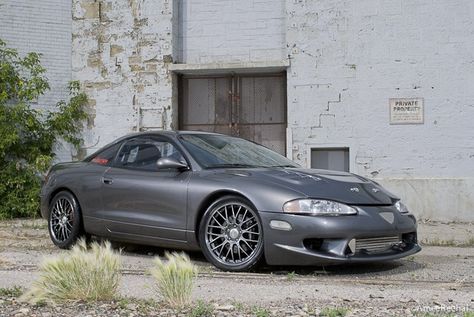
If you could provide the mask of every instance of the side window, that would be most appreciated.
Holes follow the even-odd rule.
[[[173,158],[182,163],[186,163],[186,161],[179,151],[179,150],[176,149],[174,145],[168,142],[156,141],[154,141],[161,153],[161,157],[166,157]]]
[[[150,139],[142,139],[140,140],[133,140],[126,143],[121,149],[118,155],[116,163],[117,167],[129,168],[143,170],[149,170],[154,171],[158,170],[156,163],[161,157],[173,157],[179,160],[185,160],[171,143],[165,141],[161,141]]]
[[[90,158],[90,162],[101,165],[110,166],[111,166],[112,163],[119,148],[121,144],[122,143],[118,143],[109,147],[95,155],[91,160]]]

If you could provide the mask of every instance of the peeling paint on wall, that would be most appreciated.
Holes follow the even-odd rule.
[[[168,1],[152,1],[134,0],[124,1],[114,0],[110,1],[102,0],[73,0],[73,78],[81,81],[86,92],[91,100],[89,104],[93,120],[88,121],[85,145],[88,153],[120,136],[133,131],[145,130],[151,128],[168,128],[171,120],[162,116],[169,116],[165,108],[170,108],[172,94],[171,75],[167,68],[170,62],[171,48],[172,4]],[[145,110],[153,114],[155,120],[143,120],[142,115]]]

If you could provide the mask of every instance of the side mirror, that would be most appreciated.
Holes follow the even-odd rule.
[[[164,157],[159,159],[158,159],[156,164],[159,170],[160,169],[175,169],[182,170],[187,169],[190,167],[188,165],[170,157]]]

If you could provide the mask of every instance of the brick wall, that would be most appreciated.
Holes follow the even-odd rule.
[[[405,197],[416,212],[424,217],[452,219],[474,219],[471,212],[474,205],[473,183],[474,173],[474,43],[474,14],[472,0],[445,1],[417,0],[365,1],[301,0],[287,2],[288,21],[287,26],[287,40],[291,62],[288,72],[288,121],[292,134],[293,158],[308,167],[310,147],[350,146],[351,171],[383,182]],[[396,97],[423,97],[425,105],[425,123],[421,125],[390,125],[388,99]]]
[[[222,62],[238,62],[278,60],[286,58],[285,41],[285,0],[244,0],[240,1],[218,0],[194,0],[192,1],[180,1],[178,17],[179,21],[179,62],[195,64]]]
[[[44,54],[41,59],[43,65],[47,70],[47,75],[51,88],[47,93],[38,100],[37,107],[52,109],[57,102],[68,97],[67,84],[71,77],[71,2],[63,0],[45,0],[41,1],[29,0],[16,1],[12,0],[0,0],[0,38],[6,42],[9,47],[16,48],[22,56],[31,51]],[[58,150],[59,160],[71,160],[71,153],[68,147],[60,146]]]
[[[86,92],[90,98],[90,111],[91,119],[88,123],[88,130],[85,135],[85,146],[88,154],[118,137],[133,131],[150,128],[169,128],[171,124],[171,101],[172,95],[171,76],[167,68],[171,61],[172,47],[172,15],[173,7],[171,1],[145,1],[139,0],[115,1],[74,0],[73,5],[73,40],[72,44],[73,78],[81,81]]]

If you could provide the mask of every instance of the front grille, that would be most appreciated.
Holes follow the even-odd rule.
[[[381,253],[389,250],[395,245],[401,243],[401,239],[400,236],[385,236],[387,237],[366,238],[362,238],[356,239],[356,253],[360,252],[373,253]]]

